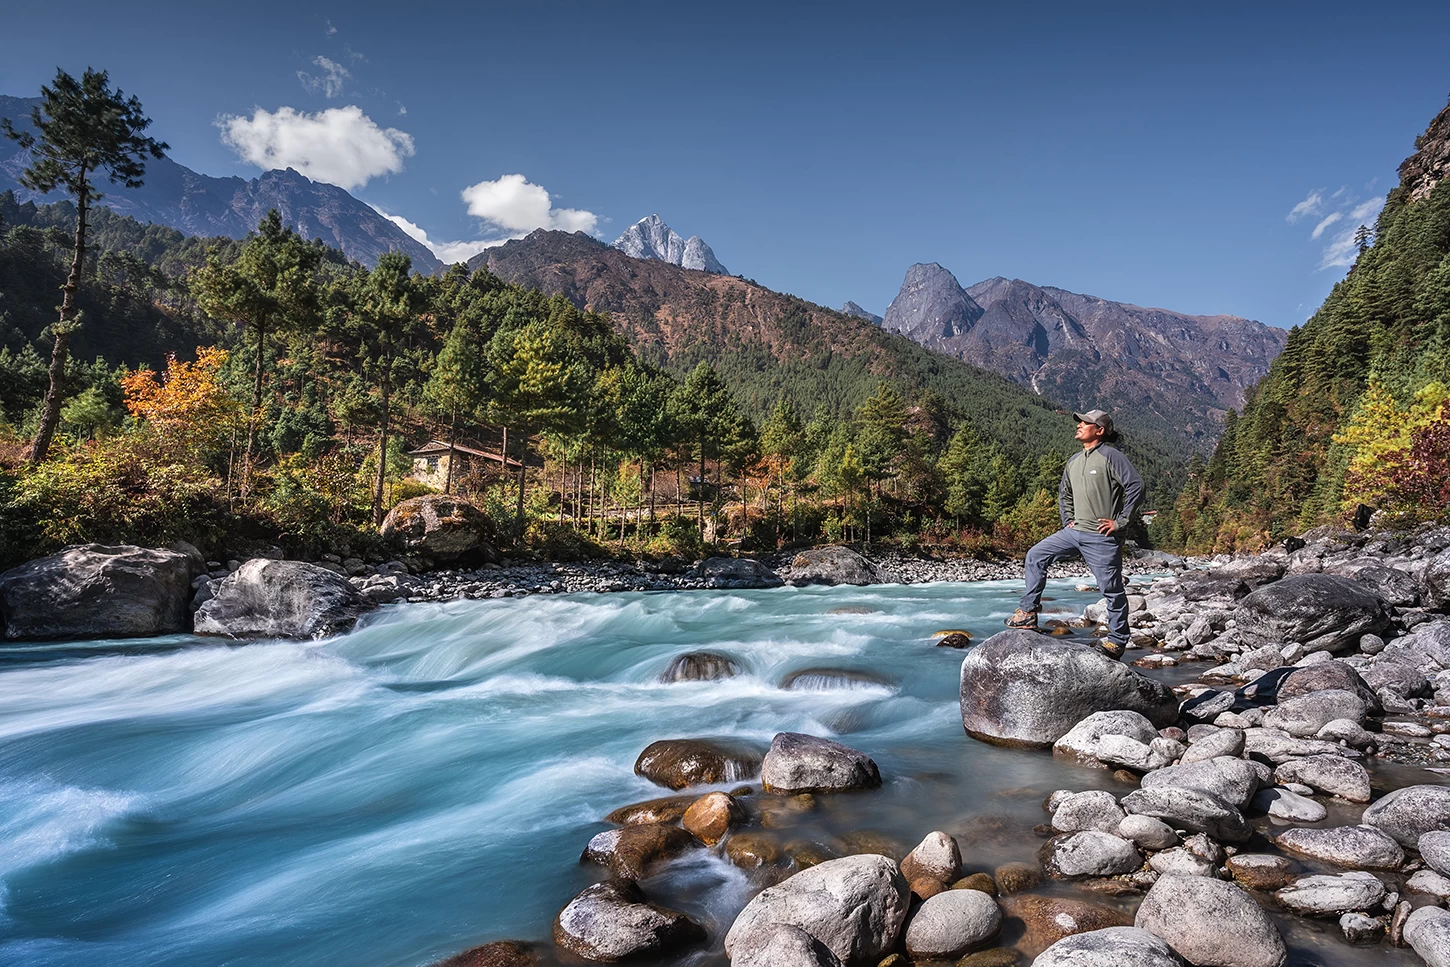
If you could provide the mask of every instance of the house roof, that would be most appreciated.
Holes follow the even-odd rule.
[[[454,443],[451,449],[456,452],[501,463],[506,463],[507,466],[518,467],[520,462],[513,458],[504,459],[500,454],[481,450],[458,443]],[[424,457],[445,455],[450,451],[450,445],[446,442],[431,440],[422,446],[407,452],[410,457]]]

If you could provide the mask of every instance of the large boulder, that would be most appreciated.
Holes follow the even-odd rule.
[[[204,562],[189,544],[182,550],[151,549],[128,545],[87,544],[70,547],[58,553],[23,564],[0,574],[0,626],[9,640],[141,637],[190,631],[191,580],[204,570]]]
[[[1135,926],[1112,927],[1067,936],[1046,949],[1033,962],[1034,967],[1182,967],[1183,962],[1166,942],[1154,934]]]
[[[1236,560],[1206,569],[1185,571],[1177,576],[1178,585],[1187,601],[1204,601],[1219,598],[1239,599],[1260,587],[1280,579],[1285,571],[1285,564],[1267,558],[1251,557]]]
[[[1006,630],[987,639],[968,653],[961,667],[960,708],[964,729],[972,737],[998,745],[1041,748],[1050,746],[1093,712],[1116,710],[1138,711],[1158,727],[1167,727],[1178,718],[1178,701],[1169,687],[1137,673],[1090,644],[1050,638],[1029,630]]]
[[[792,732],[782,732],[775,736],[761,766],[761,778],[766,791],[787,794],[840,791],[875,788],[881,785],[880,773],[874,761],[864,753],[828,739]]]
[[[1386,603],[1362,585],[1343,577],[1321,574],[1302,574],[1288,577],[1254,591],[1242,600],[1234,615],[1239,638],[1247,650],[1268,645],[1281,646],[1287,642],[1300,642],[1307,651],[1338,651],[1356,644],[1362,635],[1381,632],[1390,626],[1390,614]]]
[[[454,495],[430,494],[403,500],[388,513],[380,529],[381,536],[394,541],[407,552],[426,556],[442,563],[466,560],[492,560],[497,556],[492,544],[493,532],[492,522],[484,512],[464,498]]]
[[[212,598],[202,604],[194,616],[195,633],[247,637],[318,638],[349,631],[361,615],[377,606],[340,575],[308,563],[259,559],[249,560],[215,586]]]
[[[556,918],[553,928],[553,938],[560,947],[588,960],[611,962],[635,957],[663,955],[706,937],[703,928],[684,914],[648,903],[637,885],[627,881],[610,880],[587,887],[568,903]]]
[[[856,552],[845,547],[829,546],[802,551],[792,560],[790,583],[796,586],[815,584],[830,585],[868,585],[890,580],[890,576],[882,573],[876,566]]]
[[[1163,939],[1177,954],[1198,967],[1283,967],[1287,960],[1287,950],[1278,929],[1262,908],[1237,885],[1208,877],[1168,874],[1160,877],[1144,898],[1136,916],[1135,925]]]
[[[707,587],[726,589],[744,589],[780,587],[784,582],[776,573],[761,562],[746,558],[734,558],[712,557],[703,561],[687,572],[687,576],[703,581]]]
[[[694,738],[658,740],[645,748],[637,759],[634,768],[635,773],[660,785],[677,790],[693,785],[746,781],[759,774],[762,756],[758,749],[751,745],[728,739]]]
[[[725,953],[733,957],[736,947],[756,944],[758,936],[778,923],[796,926],[827,947],[847,967],[876,962],[894,948],[904,925],[912,894],[894,861],[874,853],[832,859],[797,873],[778,884],[761,891],[739,914],[725,937]]]
[[[1391,836],[1403,846],[1413,848],[1424,833],[1437,830],[1450,830],[1450,787],[1429,784],[1405,787],[1389,793],[1365,809],[1361,819],[1363,823],[1377,828]]]

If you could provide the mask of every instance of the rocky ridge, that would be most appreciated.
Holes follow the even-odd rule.
[[[718,260],[710,247],[697,235],[684,239],[670,228],[657,214],[651,214],[633,225],[610,245],[634,258],[659,260],[684,268],[724,275],[730,274]]]

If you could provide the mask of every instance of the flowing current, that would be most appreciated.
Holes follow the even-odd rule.
[[[604,872],[579,862],[580,851],[618,805],[672,794],[632,773],[637,754],[657,739],[715,736],[766,746],[780,730],[835,737],[875,758],[886,785],[871,793],[817,797],[818,807],[778,834],[839,852],[865,835],[909,848],[933,828],[958,836],[968,871],[1034,857],[1043,797],[1054,788],[1115,788],[1107,773],[1056,763],[1046,754],[995,749],[964,737],[956,704],[961,651],[933,647],[933,632],[963,628],[979,639],[996,631],[1016,602],[1012,582],[851,588],[552,596],[385,607],[352,634],[321,642],[224,643],[195,637],[0,648],[0,964],[34,967],[210,967],[415,967],[494,939],[548,940],[551,921],[566,901]],[[709,945],[671,963],[723,964],[722,934],[759,884],[712,850],[697,850],[665,866],[643,885],[651,898],[689,913],[707,926]],[[1331,923],[1290,933],[1296,964],[1413,964],[1404,951],[1352,951]],[[660,684],[660,674],[675,656],[702,648],[728,654],[743,673],[722,681]],[[1047,608],[1076,614],[1096,596],[1051,581]],[[783,690],[787,675],[809,669],[867,672],[868,676],[809,675]]]

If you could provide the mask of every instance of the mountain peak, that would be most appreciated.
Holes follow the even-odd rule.
[[[853,301],[848,301],[841,307],[840,312],[846,315],[864,319],[870,321],[875,325],[880,326],[884,321],[882,316],[872,313]]]
[[[612,243],[613,247],[634,258],[655,259],[685,268],[720,274],[730,274],[718,260],[708,245],[698,235],[685,239],[675,232],[655,213],[635,223]]]
[[[916,263],[908,269],[900,291],[886,311],[883,322],[883,328],[901,333],[925,345],[933,340],[949,339],[969,331],[983,313],[983,309],[966,292],[952,273],[937,263]]]

